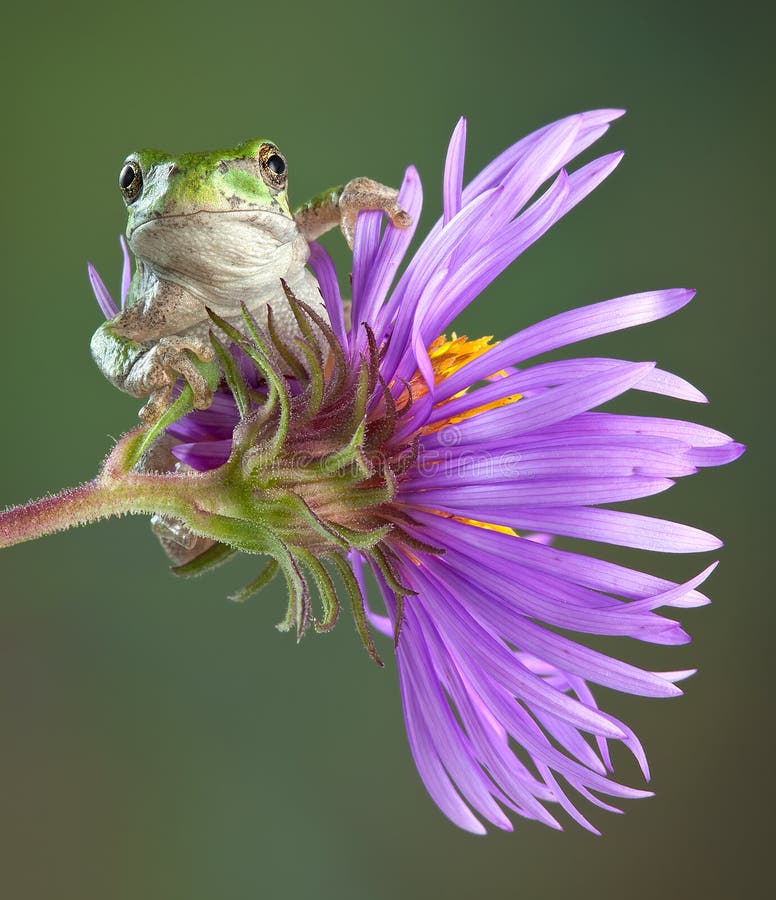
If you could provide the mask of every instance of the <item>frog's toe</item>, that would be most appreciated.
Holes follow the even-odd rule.
[[[159,420],[169,405],[172,391],[172,385],[164,385],[166,386],[154,390],[146,403],[140,410],[138,415],[142,422],[147,425],[153,424]]]
[[[192,385],[193,399],[194,407],[199,410],[204,410],[209,408],[212,403],[213,397],[213,392],[202,378],[202,385]]]
[[[179,377],[183,377],[189,385],[192,391],[194,408],[207,409],[212,404],[212,390],[205,378],[189,355],[190,352],[203,361],[211,360],[214,354],[212,348],[199,339],[174,337],[160,341],[157,350],[159,362],[166,372],[171,384]]]
[[[352,251],[354,247],[355,235],[355,224],[357,213],[355,213],[351,216],[344,214],[343,215],[340,225],[340,229],[347,243],[349,249]]]
[[[398,228],[403,229],[409,228],[412,224],[412,217],[397,203],[390,209],[386,210],[390,218],[393,225]]]
[[[189,357],[184,354],[175,361],[174,367],[175,371],[185,378],[191,389],[193,397],[193,404],[195,408],[201,410],[206,409],[212,404],[213,392],[206,379]]]
[[[180,350],[187,350],[194,354],[200,361],[205,362],[212,361],[215,357],[215,353],[210,343],[200,338],[194,337],[177,336],[169,338],[170,345]]]
[[[206,380],[191,360],[186,356],[177,361],[174,367],[176,372],[185,378],[191,389],[192,393],[194,407],[199,410],[208,409],[212,402],[213,392]]]

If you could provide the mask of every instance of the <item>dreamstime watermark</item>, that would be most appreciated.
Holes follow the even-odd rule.
[[[511,480],[530,478],[535,474],[523,466],[521,454],[515,451],[505,451],[501,453],[478,451],[455,452],[449,449],[419,453],[413,470],[417,476],[432,479],[443,474],[446,479],[459,479],[465,482]]]

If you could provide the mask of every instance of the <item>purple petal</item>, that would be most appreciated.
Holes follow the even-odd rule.
[[[445,635],[445,641],[456,661],[456,665],[469,681],[483,703],[495,718],[506,725],[507,729],[517,742],[527,750],[538,767],[542,765],[553,767],[572,783],[576,782],[614,796],[642,797],[648,794],[612,782],[562,754],[551,745],[538,727],[500,682],[498,669],[487,654],[480,654],[477,661],[469,651],[478,651],[478,643],[472,644],[469,635],[458,635],[453,632]],[[424,586],[426,580],[421,568],[413,571],[417,585],[421,590],[421,597],[428,593],[438,598],[439,608],[435,607],[434,622],[438,626],[442,612],[447,622],[451,621],[447,613],[459,608],[455,598],[442,587],[441,592],[433,587]],[[612,736],[630,742],[629,731],[619,726],[611,717],[605,716],[606,729],[615,732]],[[519,666],[518,670],[529,671],[515,654],[510,654],[510,667]],[[555,712],[562,721],[571,723],[566,710],[559,707]],[[525,701],[527,696],[519,692],[519,699]],[[556,790],[553,799],[562,802]],[[567,709],[574,710],[580,707],[573,705]],[[592,716],[594,708],[586,707]]]
[[[434,292],[432,304],[418,302],[416,309],[416,320],[422,321],[423,335],[428,342],[441,333],[456,316],[529,246],[545,233],[564,213],[568,196],[568,178],[563,171],[548,191],[523,214],[502,230],[502,237],[497,241],[488,242],[480,251],[463,257],[459,256],[456,261],[464,260],[461,268],[454,272],[450,271],[445,289]]]
[[[629,603],[628,610],[647,609],[652,610],[664,606],[683,606],[682,602],[686,595],[705,581],[716,568],[719,563],[715,561],[693,578],[668,590],[662,592],[651,597]]]
[[[502,518],[508,517],[509,511],[524,506],[566,506],[612,503],[653,495],[669,488],[675,483],[669,479],[644,477],[631,475],[623,477],[569,477],[529,479],[523,481],[486,484],[467,484],[417,492],[414,500],[423,507],[430,507],[465,517],[485,510]]]
[[[521,627],[521,646],[529,652],[539,656],[551,664],[559,666],[565,671],[612,689],[641,696],[664,697],[678,696],[682,693],[671,681],[588,648],[526,620]]]
[[[499,182],[504,176],[530,149],[533,145],[544,138],[553,125],[547,125],[529,135],[510,147],[497,157],[464,189],[463,196],[464,205],[484,190]],[[624,110],[599,110],[572,116],[562,121],[579,118],[581,122],[575,140],[568,149],[568,155],[560,164],[564,166],[602,136],[608,129],[609,123],[624,114]]]
[[[512,830],[510,822],[494,801],[491,793],[494,789],[492,783],[488,781],[472,752],[472,748],[451,711],[438,679],[428,649],[426,637],[415,617],[416,610],[411,608],[406,611],[406,632],[402,638],[404,644],[397,655],[404,660],[408,679],[412,681],[413,701],[422,709],[424,722],[433,748],[461,793],[474,809],[494,824],[506,830]]]
[[[567,311],[529,327],[507,339],[459,370],[439,386],[438,399],[451,396],[509,365],[514,365],[543,353],[592,337],[650,322],[668,316],[688,303],[694,295],[694,290],[673,289],[626,296]]]
[[[462,190],[466,139],[466,120],[462,117],[458,122],[453,132],[448,148],[444,171],[443,186],[443,224],[447,224],[459,211],[462,205],[461,194]]]
[[[175,445],[172,449],[173,455],[182,462],[199,471],[208,471],[224,464],[227,460],[231,452],[232,442],[231,438],[226,440],[201,442]]]
[[[322,246],[315,242],[310,242],[310,256],[308,262],[319,283],[321,292],[332,329],[343,347],[348,346],[344,321],[343,304],[335,269],[331,258]]]
[[[95,296],[99,306],[107,321],[117,315],[119,310],[94,266],[89,262],[87,265],[88,276]]]
[[[620,151],[598,158],[574,171],[571,177],[567,208],[564,212],[570,210],[585,198],[609,176],[620,163],[624,154]]]
[[[618,365],[627,364],[624,360],[605,358],[578,358],[541,364],[504,378],[498,378],[485,385],[438,406],[428,419],[430,423],[446,419],[488,403],[514,395],[557,386],[573,380],[582,379]],[[671,373],[655,368],[633,387],[635,389],[696,402],[707,402],[705,396],[687,382]],[[439,387],[443,397],[449,393],[444,383]]]
[[[477,619],[516,646],[522,646],[521,633],[526,617],[537,619],[549,625],[584,633],[629,637],[655,643],[687,643],[687,637],[676,623],[653,612],[653,606],[660,606],[665,601],[660,597],[624,603],[550,575],[540,575],[512,562],[509,574],[492,564],[492,557],[482,555],[478,558],[449,551],[442,560],[428,561],[427,566],[441,582],[454,589]],[[670,600],[690,591],[691,586],[683,585],[665,597]]]
[[[482,242],[482,236],[477,235],[477,224],[468,237],[466,257],[462,257],[463,247],[452,258],[451,269],[460,258],[467,258],[468,280],[460,272],[451,280],[452,296],[442,293],[435,301],[436,315],[431,319],[424,320],[424,334],[429,341],[446,327],[496,276],[598,185],[619,164],[622,154],[613,154],[588,165],[568,176],[563,170],[553,186],[509,226],[502,227],[500,238],[492,240],[478,252],[474,252]],[[501,209],[507,209],[509,218],[523,202],[523,195],[504,190],[494,203],[493,215],[498,220]],[[418,314],[422,311],[419,303]]]
[[[408,738],[412,755],[421,778],[429,793],[448,818],[461,828],[479,834],[485,833],[485,829],[462,800],[444,769],[434,744],[433,737],[426,723],[425,710],[416,694],[411,671],[409,667],[410,654],[400,646],[397,657],[400,690]],[[411,614],[405,624],[410,632],[413,625]]]
[[[403,183],[398,195],[398,201],[402,208],[410,215],[412,222],[408,228],[400,229],[388,223],[364,289],[364,297],[359,312],[361,321],[365,321],[374,326],[379,338],[383,337],[376,322],[379,311],[397,271],[414,236],[421,213],[423,196],[421,183],[416,169],[411,166],[406,171]]]
[[[445,634],[447,640],[458,647],[460,660],[469,659],[476,665],[486,666],[491,679],[526,702],[539,707],[573,725],[591,733],[620,739],[624,734],[609,718],[589,709],[567,695],[548,686],[545,682],[528,671],[502,642],[487,632],[448,591],[447,603],[436,602],[429,611],[441,633]],[[426,582],[423,570],[413,573],[415,582]],[[440,585],[431,586],[430,596],[439,595]]]
[[[368,592],[364,575],[364,557],[356,551],[350,551],[348,555],[348,560],[360,590],[369,624],[385,636],[392,638],[394,633],[393,624],[388,616],[378,614],[370,607]]]
[[[521,437],[521,445],[528,440],[535,440],[544,444],[571,441],[584,443],[628,439],[658,449],[684,444],[688,461],[695,465],[714,465],[714,455],[720,451],[725,459],[728,454],[734,454],[735,459],[744,450],[743,445],[735,444],[730,437],[714,429],[688,421],[662,418],[633,416],[588,411],[569,420],[546,428],[540,434]],[[699,450],[709,454],[707,462],[696,462],[694,457]],[[435,395],[439,396],[440,384]]]
[[[677,588],[676,583],[599,559],[524,540],[520,538],[480,528],[426,512],[413,511],[413,518],[418,521],[426,538],[436,545],[475,555],[485,554],[492,565],[498,566],[498,557],[506,561],[502,564],[508,577],[516,564],[593,589],[636,599],[644,599]],[[708,598],[694,589],[682,597],[682,603],[675,601],[672,605],[694,607],[708,604]]]
[[[636,475],[666,478],[674,478],[691,474],[698,470],[684,461],[685,451],[676,454],[628,444],[603,446],[565,445],[561,444],[527,449],[516,442],[504,453],[486,451],[477,455],[465,449],[458,455],[456,447],[449,447],[435,454],[425,451],[420,454],[416,472],[405,477],[401,483],[402,498],[410,501],[410,492],[429,490],[449,486],[513,482],[549,477],[584,476],[593,478]]]
[[[419,608],[418,615],[422,617],[425,624],[424,635],[429,651],[433,655],[437,672],[452,700],[473,743],[481,763],[486,766],[494,779],[522,815],[541,821],[555,828],[560,827],[556,820],[543,808],[539,800],[553,800],[553,795],[531,773],[510,750],[504,730],[488,709],[476,691],[457,666],[451,652],[423,611]]]
[[[596,508],[573,508],[523,507],[513,513],[507,521],[494,520],[494,524],[505,524],[520,528],[543,530],[559,535],[665,553],[684,553],[703,552],[719,548],[723,543],[711,534],[687,525],[625,512]]]
[[[381,325],[380,334],[393,322],[391,341],[382,369],[383,374],[389,382],[404,352],[407,338],[411,332],[416,318],[416,307],[421,303],[431,281],[435,287],[443,283],[446,269],[445,261],[466,236],[469,228],[491,207],[493,198],[501,189],[495,189],[492,193],[484,194],[473,203],[467,206],[443,229],[433,241],[427,239],[411,260],[385,305],[380,318]],[[406,296],[414,298],[410,304],[404,302]]]
[[[653,367],[654,363],[627,363],[609,369],[598,375],[589,377],[581,384],[574,382],[508,406],[487,410],[472,418],[453,426],[458,440],[484,442],[491,439],[512,437],[547,427],[598,406],[618,396],[639,382]],[[428,447],[449,443],[449,437],[445,436],[446,428],[425,438],[424,444]]]
[[[364,320],[363,309],[367,281],[371,273],[380,243],[380,237],[384,214],[380,211],[369,210],[360,212],[357,218],[353,253],[351,331],[356,333]]]
[[[127,298],[129,291],[131,280],[131,260],[129,251],[126,240],[122,233],[119,238],[123,259],[121,287],[120,299],[122,311],[125,307]]]
[[[693,448],[688,453],[688,460],[698,467],[717,466],[727,464],[736,460],[744,453],[746,448],[743,444],[730,440],[728,443],[720,446]]]
[[[493,210],[496,218],[505,224],[516,216],[544,182],[560,171],[581,125],[581,117],[577,116],[562,121],[550,127],[543,140],[538,142],[517,162],[500,183],[501,191],[494,201]],[[482,240],[469,238],[474,247],[481,245]],[[477,235],[479,223],[473,228],[473,233]]]
[[[660,596],[641,601],[622,602],[547,574],[537,576],[523,567],[515,566],[511,577],[495,567],[480,565],[489,562],[488,557],[473,561],[470,557],[450,555],[444,562],[430,567],[443,579],[448,579],[459,595],[465,598],[469,609],[478,619],[515,646],[523,646],[521,635],[526,616],[548,625],[580,633],[627,637],[645,642],[668,645],[688,643],[689,638],[677,622],[652,610],[663,602]],[[690,589],[683,584],[674,596],[679,596]]]

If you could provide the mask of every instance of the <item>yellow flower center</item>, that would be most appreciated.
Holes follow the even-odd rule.
[[[467,364],[495,346],[491,335],[472,340],[465,336],[457,336],[454,332],[449,340],[444,334],[440,336],[427,348],[435,379],[436,387]],[[425,426],[421,430],[421,434],[429,434],[478,415],[487,410],[502,407],[518,401],[523,397],[517,393],[481,405]],[[517,537],[517,533],[510,527],[453,515],[425,507],[425,511],[469,525]],[[399,407],[409,399],[409,393],[415,401],[428,393],[428,386],[419,371],[410,380],[408,387],[398,400]],[[452,400],[465,395],[471,389],[467,388],[436,404],[435,408],[441,408]],[[508,372],[501,370],[487,377],[486,382],[507,376]],[[410,552],[406,553],[417,565],[421,562]]]
[[[435,386],[439,385],[467,364],[495,346],[491,335],[472,340],[465,335],[459,337],[454,332],[449,340],[444,334],[435,339],[428,349],[429,356],[435,377]],[[425,434],[434,432],[477,415],[487,410],[505,406],[520,400],[522,394],[514,394],[476,407],[423,427],[420,432]],[[428,393],[428,387],[420,372],[416,372],[410,380],[407,388],[398,399],[397,405],[401,407],[409,398],[410,393],[414,401]],[[447,403],[466,394],[469,389],[465,389],[438,403],[435,408],[441,408]],[[508,376],[506,372],[502,370],[489,376],[486,380],[492,380]]]

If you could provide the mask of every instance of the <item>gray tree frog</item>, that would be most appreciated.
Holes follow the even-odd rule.
[[[283,293],[282,278],[297,297],[325,315],[317,283],[307,266],[308,242],[338,224],[352,247],[356,215],[362,209],[384,209],[396,226],[405,227],[411,222],[397,202],[397,192],[367,178],[358,178],[345,185],[327,190],[292,213],[287,197],[287,161],[274,143],[266,140],[249,140],[231,149],[173,156],[152,149],[131,154],[120,171],[119,186],[128,210],[127,241],[137,263],[126,308],[98,329],[91,340],[91,352],[102,373],[116,386],[135,397],[150,397],[140,414],[147,421],[155,421],[168,405],[174,382],[182,376],[191,386],[196,408],[206,408],[212,400],[211,390],[193,360],[209,361],[214,355],[207,336],[212,324],[206,306],[231,324],[241,325],[241,303],[245,303],[261,325],[270,304],[281,336],[295,335],[297,326]]]

